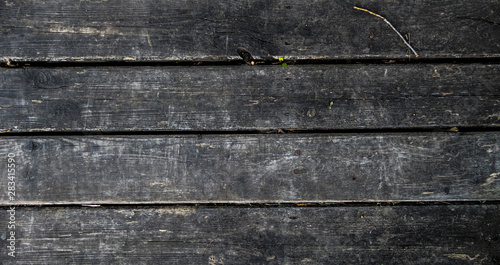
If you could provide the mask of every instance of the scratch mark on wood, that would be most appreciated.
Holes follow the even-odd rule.
[[[228,35],[226,35],[226,56],[228,52]]]
[[[485,183],[482,184],[482,186],[486,186],[492,184],[499,179],[496,178],[499,176],[500,176],[500,172],[498,173],[493,173],[489,175],[491,176],[487,178],[485,182]]]
[[[151,183],[148,185],[152,187],[155,186],[160,186],[164,187],[167,185],[165,183],[153,182],[155,183]]]
[[[195,144],[195,146],[199,146],[203,147],[208,146],[210,148],[216,148],[214,146],[207,143],[202,143],[198,144]]]
[[[496,152],[500,151],[499,150],[499,146],[496,144],[489,144],[485,145],[480,145],[480,147],[485,147],[489,149],[485,150],[489,153]]]
[[[488,116],[484,118],[486,120],[494,118],[498,120],[500,120],[500,114],[491,114],[493,115],[488,115]]]
[[[147,41],[152,51],[153,47],[150,39],[149,32],[146,32]]]
[[[441,96],[447,96],[455,94],[452,92],[446,93],[442,92],[444,93],[432,93],[432,95]]]
[[[377,229],[376,225],[370,220],[362,215],[362,216],[359,217],[362,219],[364,219],[368,222],[376,229]]]
[[[250,100],[248,101],[252,103],[248,104],[245,104],[245,106],[251,106],[259,104],[259,100]]]
[[[500,24],[499,22],[485,19],[481,18],[470,17],[464,16],[458,16],[455,18],[460,19],[471,20],[478,21],[490,24],[494,26],[499,26]]]
[[[468,261],[472,261],[476,259],[480,256],[479,254],[477,255],[473,258],[466,254],[444,254],[444,256],[455,259],[458,259]]]
[[[90,27],[69,27],[55,26],[50,28],[49,27],[48,32],[52,33],[67,34],[97,34],[102,37],[106,36],[107,35],[123,35],[123,33],[122,33],[115,28],[111,27],[107,27],[103,29],[94,28]]]
[[[194,207],[181,207],[178,206],[174,207],[162,208],[155,211],[161,215],[164,214],[172,215],[187,216],[197,213]]]

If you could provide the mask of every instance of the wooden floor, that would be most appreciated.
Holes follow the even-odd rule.
[[[189,0],[157,0],[45,1],[14,0],[0,2],[0,264],[467,264],[500,264],[500,2],[488,0],[358,1],[241,0],[229,1]]]

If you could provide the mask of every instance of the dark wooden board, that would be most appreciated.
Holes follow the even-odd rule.
[[[80,1],[48,0],[43,1],[18,0],[2,2],[0,6],[0,58],[18,61],[181,61],[225,61],[239,58],[236,52],[238,47],[245,47],[258,59],[282,56],[288,59],[351,59],[374,58],[407,58],[407,48],[395,32],[381,18],[353,9],[354,4],[385,16],[403,35],[410,34],[411,44],[422,58],[479,58],[500,56],[500,2],[490,0],[397,1],[361,0],[357,1],[329,0],[312,1],[292,0],[268,1],[264,0],[215,1],[207,0],[168,0],[147,1],[127,0]]]
[[[328,65],[260,66],[160,67],[104,67],[0,69],[0,130],[15,132],[50,131],[222,131],[296,129],[308,130],[321,129],[448,128],[455,127],[500,127],[500,65],[473,64],[469,65],[434,64],[388,64],[384,65]]]
[[[0,216],[1,231],[0,256],[4,264],[158,264],[363,264],[498,264],[500,243],[500,207],[496,205],[478,205],[440,206],[344,207],[316,208],[312,207],[262,208],[231,207],[227,208],[176,207],[46,208],[15,208],[16,258],[7,257],[7,225],[9,217],[4,207]]]
[[[10,152],[15,155],[16,181],[16,197],[10,202],[7,192],[0,193],[0,203],[4,205],[11,203],[36,205],[47,204],[116,204],[139,203],[200,203],[221,202],[226,203],[269,202],[278,203],[285,202],[394,201],[479,201],[500,199],[500,132],[485,133],[426,133],[367,135],[350,134],[340,135],[307,134],[168,136],[103,136],[61,137],[0,137],[0,144],[0,172],[6,176],[8,169],[7,157]],[[7,191],[7,181],[1,181],[0,190]]]

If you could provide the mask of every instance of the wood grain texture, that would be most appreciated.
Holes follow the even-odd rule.
[[[272,1],[260,0],[219,1],[201,0],[170,0],[144,1],[132,0],[78,1],[46,0],[42,2],[29,0],[3,1],[0,8],[0,50],[0,58],[24,61],[183,61],[221,61],[238,59],[237,47],[247,48],[256,59],[272,56],[276,59],[280,56],[290,59],[324,59],[407,58],[407,48],[393,30],[381,19],[353,8],[354,4],[385,16],[403,35],[410,33],[411,44],[423,58],[479,58],[500,56],[500,2],[491,0],[395,1],[361,0],[356,2],[323,0],[317,1],[287,0]]]
[[[0,137],[0,157],[5,161],[9,153],[16,154],[16,203],[22,205],[81,204],[174,203],[199,203],[222,202],[226,203],[269,202],[410,201],[479,201],[500,199],[500,133],[429,133],[366,135],[347,134],[343,135],[300,134],[272,135],[134,136],[32,137]],[[11,203],[6,192],[0,194],[0,202],[4,205]],[[7,174],[7,163],[0,163],[0,172]],[[0,190],[7,190],[7,182],[0,182]]]
[[[500,209],[498,205],[464,205],[458,206],[337,207],[319,208],[245,208],[163,207],[77,208],[16,208],[17,255],[15,259],[6,256],[6,240],[0,240],[0,256],[4,264],[45,264],[49,263],[82,264],[276,264],[485,264],[499,264],[500,228],[498,224]],[[1,214],[0,223],[6,227],[9,215]],[[2,229],[2,238],[6,237],[6,229]]]
[[[500,127],[500,65],[482,65],[421,64],[415,65],[324,65],[266,66],[156,67],[104,67],[0,69],[0,130],[15,132],[46,131],[225,131],[256,130],[298,129],[303,130],[413,128]]]

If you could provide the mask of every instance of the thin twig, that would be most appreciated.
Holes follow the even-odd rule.
[[[419,56],[415,50],[413,48],[406,40],[396,28],[384,17],[378,14],[373,12],[366,9],[355,6],[354,5],[354,9],[366,12],[370,14],[380,18],[384,20],[398,35],[409,48],[415,55],[417,57]]]
[[[202,255],[204,255],[207,249],[216,239],[211,240],[208,244],[207,244],[202,253]]]
[[[410,45],[411,45],[411,35],[412,34],[408,33],[406,35],[405,33],[405,38]],[[407,53],[409,62],[411,59],[411,52],[409,48],[407,48]]]

